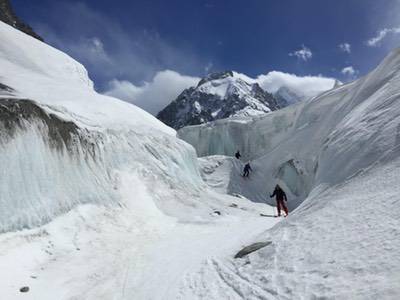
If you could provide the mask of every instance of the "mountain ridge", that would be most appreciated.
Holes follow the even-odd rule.
[[[190,125],[196,125],[220,119],[241,116],[253,116],[267,113],[271,111],[279,109],[280,107],[273,95],[263,90],[257,82],[251,82],[247,81],[237,73],[233,71],[224,71],[210,74],[200,80],[197,86],[186,89],[173,101],[166,107],[158,113],[157,118],[173,128],[178,129]]]

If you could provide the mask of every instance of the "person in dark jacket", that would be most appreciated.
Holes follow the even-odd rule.
[[[244,167],[243,173],[243,177],[249,177],[250,170],[251,172],[252,170],[250,164],[250,162],[247,162]]]
[[[239,150],[235,153],[235,157],[238,159],[240,159],[241,155]]]
[[[279,185],[277,184],[274,191],[272,195],[270,195],[271,198],[275,196],[276,196],[278,215],[279,216],[281,216],[281,209],[283,209],[287,217],[288,213],[288,210],[286,206],[285,201],[287,201],[287,197],[285,193]]]

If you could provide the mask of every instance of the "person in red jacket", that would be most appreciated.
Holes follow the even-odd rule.
[[[287,201],[287,197],[285,193],[279,185],[277,184],[274,191],[272,195],[270,195],[271,198],[275,196],[276,196],[278,215],[279,216],[281,216],[281,209],[283,209],[287,217],[288,213],[288,210],[286,206],[285,201]]]

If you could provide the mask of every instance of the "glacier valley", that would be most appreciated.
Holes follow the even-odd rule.
[[[400,177],[400,50],[393,51],[378,67],[365,77],[284,109],[253,117],[240,116],[196,126],[184,127],[177,132],[134,105],[97,93],[84,67],[67,55],[5,24],[0,21],[0,299],[325,299],[398,299],[400,292],[400,188],[398,184]],[[269,196],[277,182],[288,192],[290,213],[288,218],[274,218],[275,210]],[[264,247],[241,258],[233,258],[240,249],[254,243],[264,243]],[[253,170],[248,180],[240,176],[245,161],[251,161]],[[244,155],[242,162],[231,157],[238,148]],[[24,295],[19,291],[23,286],[30,288]]]

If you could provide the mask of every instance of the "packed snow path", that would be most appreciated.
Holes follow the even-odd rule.
[[[229,264],[236,252],[252,241],[263,231],[278,222],[278,218],[260,217],[258,213],[273,214],[272,207],[257,205],[240,206],[236,208],[228,208],[219,215],[215,214],[215,221],[204,223],[181,223],[167,217],[154,217],[128,213],[122,209],[111,210],[96,206],[88,205],[79,207],[68,214],[41,228],[22,232],[3,235],[0,242],[0,287],[2,299],[38,299],[42,300],[69,299],[201,299],[205,289],[217,295],[226,295],[229,299],[234,291],[223,282],[223,276],[235,276],[226,274],[227,270],[216,269],[217,262],[221,260]],[[29,286],[30,291],[23,295],[18,290],[23,286]],[[196,277],[208,281],[196,286]]]

